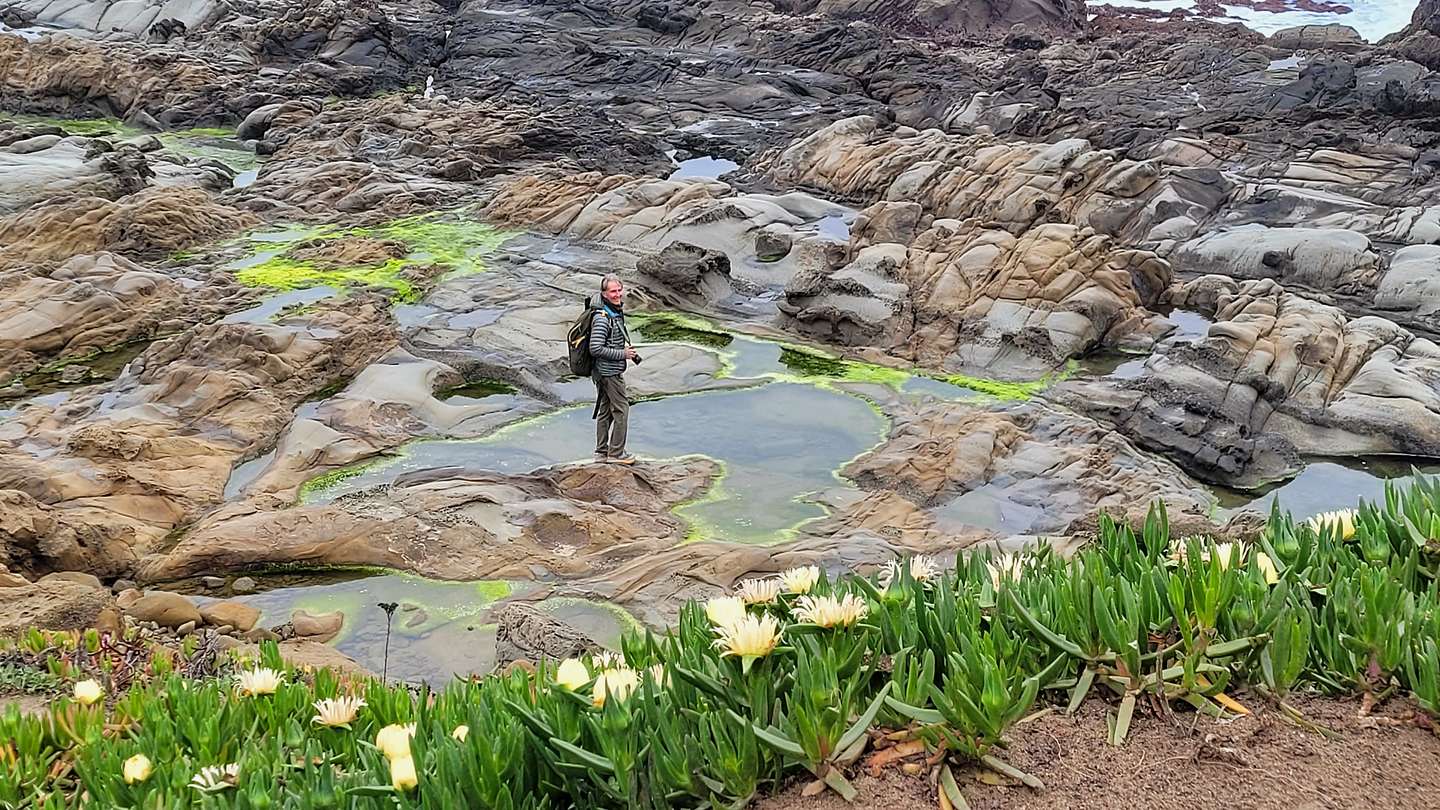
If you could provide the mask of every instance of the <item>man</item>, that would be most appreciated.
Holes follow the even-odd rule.
[[[623,304],[625,291],[621,280],[616,274],[606,274],[601,281],[601,311],[593,317],[588,345],[595,364],[592,377],[597,390],[597,401],[592,417],[597,420],[596,460],[630,465],[636,458],[625,450],[630,405],[623,377],[628,361],[638,360],[634,347],[630,345],[624,319]]]

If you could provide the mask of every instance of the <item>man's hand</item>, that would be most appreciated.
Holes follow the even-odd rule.
[[[634,360],[637,354],[635,347],[627,345],[624,351],[624,356],[626,360]]]

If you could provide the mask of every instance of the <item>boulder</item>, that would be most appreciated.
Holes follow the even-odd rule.
[[[39,582],[62,581],[72,582],[95,588],[105,588],[100,579],[92,574],[76,571],[52,572],[40,578]]]
[[[249,605],[233,601],[219,601],[200,606],[199,612],[205,623],[215,627],[229,625],[238,632],[247,632],[255,626],[261,615],[259,610]]]
[[[153,622],[161,626],[174,629],[188,623],[201,621],[200,612],[190,600],[182,595],[161,591],[149,591],[124,609],[125,614],[139,621]]]
[[[5,588],[0,603],[0,636],[10,636],[32,628],[50,630],[81,629],[97,626],[97,622],[109,624],[110,619],[105,617],[107,608],[112,608],[114,603],[107,591],[89,585],[61,579]]]
[[[1281,29],[1269,35],[1268,44],[1274,47],[1294,51],[1316,51],[1329,50],[1347,52],[1354,52],[1366,49],[1369,45],[1354,27],[1340,24],[1327,24],[1325,25],[1304,25]]]
[[[705,301],[721,298],[730,293],[730,262],[725,254],[684,242],[677,241],[669,244],[657,254],[648,255],[637,261],[637,270],[651,279],[683,295]]]
[[[496,666],[501,667],[518,660],[537,661],[543,659],[559,660],[599,651],[601,646],[582,632],[528,604],[512,603],[497,608],[491,616],[497,624],[496,637]]]
[[[303,610],[297,610],[292,613],[290,621],[296,637],[305,638],[320,642],[326,642],[338,635],[344,624],[345,616],[342,610],[319,614],[312,614]]]

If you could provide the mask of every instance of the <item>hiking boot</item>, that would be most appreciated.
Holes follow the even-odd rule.
[[[595,452],[593,455],[593,459],[594,463],[603,463],[608,462],[610,458],[607,453]]]
[[[637,459],[633,454],[627,453],[623,453],[617,456],[613,456],[609,457],[609,462],[626,465],[632,465],[636,463]]]

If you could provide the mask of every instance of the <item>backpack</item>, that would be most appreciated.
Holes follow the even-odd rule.
[[[592,299],[587,297],[584,301],[584,310],[567,332],[568,361],[571,373],[578,377],[588,377],[592,375],[594,363],[590,350],[590,335],[594,318],[601,310],[592,304]]]

